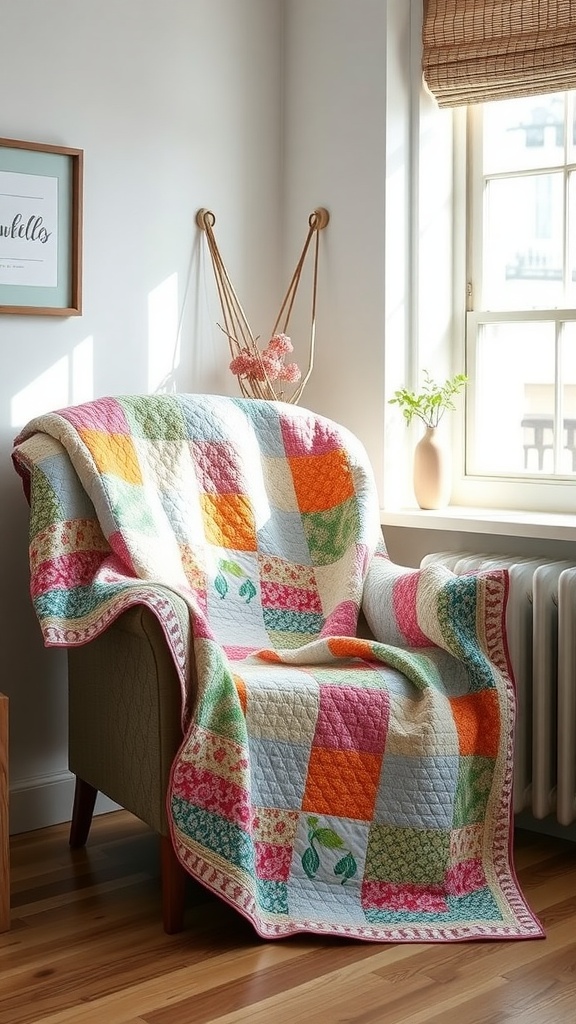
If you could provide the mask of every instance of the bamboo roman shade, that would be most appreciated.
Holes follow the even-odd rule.
[[[425,84],[441,106],[456,106],[515,96],[576,89],[576,0],[428,0],[424,0],[423,33],[423,73]]]

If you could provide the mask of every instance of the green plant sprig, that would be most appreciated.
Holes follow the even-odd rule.
[[[417,393],[404,388],[396,390],[393,398],[389,400],[389,404],[399,405],[408,426],[415,415],[428,427],[436,427],[447,410],[455,410],[454,396],[459,393],[469,380],[466,374],[458,374],[447,380],[443,384],[439,384],[432,379],[427,371],[424,371],[424,381],[421,392]]]

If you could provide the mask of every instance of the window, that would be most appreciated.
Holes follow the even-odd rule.
[[[576,495],[571,486],[576,482],[576,95],[572,92],[496,101],[467,108],[468,169],[466,367],[469,377],[465,453],[465,479],[484,495],[484,503],[551,510],[576,510]]]

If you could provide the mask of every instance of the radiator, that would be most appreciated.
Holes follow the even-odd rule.
[[[439,561],[457,574],[500,567],[508,569],[510,584],[507,611],[507,630],[510,659],[516,680],[517,703],[514,761],[514,812],[527,811],[539,820],[554,814],[560,825],[567,826],[576,821],[576,564],[572,562],[463,552],[435,552],[424,557],[421,566]]]

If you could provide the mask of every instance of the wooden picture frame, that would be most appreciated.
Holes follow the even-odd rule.
[[[83,192],[83,150],[15,140],[0,137],[0,314],[70,316],[82,314],[82,214]]]

